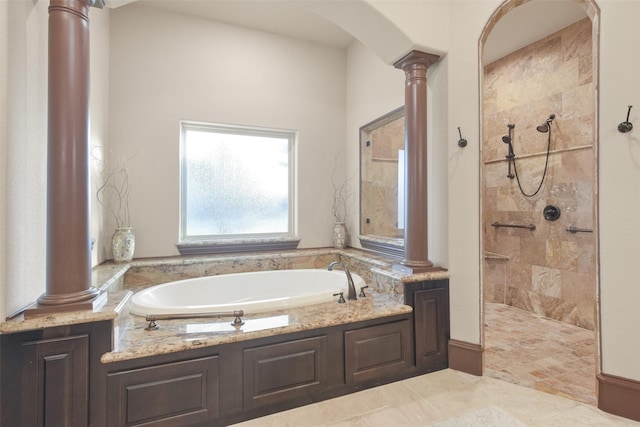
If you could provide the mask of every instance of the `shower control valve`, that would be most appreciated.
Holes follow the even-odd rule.
[[[560,208],[554,205],[547,205],[543,210],[543,215],[546,220],[551,221],[555,221],[560,218],[561,213]]]

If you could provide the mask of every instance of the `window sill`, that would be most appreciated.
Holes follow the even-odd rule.
[[[300,240],[296,237],[276,238],[230,239],[223,240],[185,241],[177,243],[176,246],[181,255],[219,254],[224,253],[287,250],[296,249]]]

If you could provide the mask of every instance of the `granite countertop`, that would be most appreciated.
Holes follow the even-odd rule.
[[[105,298],[105,303],[98,308],[91,310],[83,310],[63,312],[57,312],[49,314],[25,319],[22,315],[7,321],[0,323],[0,334],[16,333],[55,327],[117,319],[119,314],[126,310],[126,305],[133,292],[126,290],[100,295]]]
[[[233,318],[206,319],[160,320],[156,322],[160,329],[148,331],[144,329],[148,323],[142,316],[128,315],[126,325],[122,325],[118,340],[114,340],[114,350],[101,356],[101,362],[108,363],[168,353],[242,341],[258,338],[338,325],[409,313],[412,308],[395,301],[387,295],[371,292],[366,297],[340,304],[334,302],[324,303],[261,314],[246,315],[242,318],[246,323],[238,328],[231,325]]]
[[[54,327],[116,319],[119,313],[126,309],[127,303],[131,295],[131,291],[126,291],[107,292],[113,283],[124,275],[129,266],[120,264],[98,268],[92,271],[92,285],[100,294],[94,310],[83,310],[63,312],[57,312],[29,318],[25,318],[23,313],[14,316],[9,320],[0,323],[0,334],[15,333]]]

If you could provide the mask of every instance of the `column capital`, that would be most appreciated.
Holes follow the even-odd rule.
[[[49,0],[49,14],[53,11],[64,11],[75,14],[88,21],[88,12],[90,7],[94,7],[102,9],[105,5],[104,0]]]
[[[415,65],[424,65],[425,69],[426,69],[441,58],[437,55],[431,54],[416,50],[413,50],[400,59],[394,63],[394,67],[400,69],[405,70],[409,67]]]

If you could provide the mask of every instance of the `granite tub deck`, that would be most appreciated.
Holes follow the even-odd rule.
[[[106,263],[93,269],[93,286],[106,293],[105,304],[93,311],[74,311],[26,319],[20,315],[0,324],[0,334],[21,332],[68,325],[112,320],[114,324],[113,350],[101,356],[101,362],[107,363],[175,352],[313,329],[333,326],[409,313],[413,310],[404,304],[404,283],[447,278],[447,271],[437,271],[409,276],[403,276],[391,271],[393,260],[368,252],[352,249],[312,249],[283,252],[208,256],[174,257],[159,259],[140,259],[127,264]],[[348,268],[362,276],[369,287],[366,298],[341,304],[331,302],[284,310],[244,316],[245,325],[239,328],[230,325],[233,319],[199,319],[158,321],[159,329],[151,331],[144,330],[148,323],[143,317],[128,314],[128,304],[133,293],[156,284],[193,277],[249,271],[300,268],[325,268],[334,260],[342,261]]]
[[[101,361],[105,363],[169,353],[321,328],[328,327],[410,313],[412,308],[404,304],[404,283],[447,278],[447,271],[438,271],[409,276],[404,276],[391,272],[393,260],[360,250],[310,249],[284,252],[167,258],[163,259],[136,260],[130,263],[122,284],[124,290],[136,292],[153,285],[187,278],[254,271],[302,268],[326,268],[332,262],[338,260],[363,278],[368,286],[367,297],[341,304],[333,302],[243,316],[245,324],[238,329],[231,325],[232,318],[170,320],[158,321],[159,330],[145,331],[148,322],[141,316],[127,315],[119,340],[114,341],[114,351],[102,356]]]
[[[233,318],[209,319],[162,320],[156,322],[159,328],[155,330],[146,330],[148,322],[142,316],[128,315],[128,324],[112,352],[102,355],[101,362],[106,363],[219,345],[278,335],[328,327],[410,313],[412,308],[397,302],[385,295],[372,292],[365,298],[341,304],[334,302],[323,303],[279,311],[243,316],[244,325],[237,327],[231,325]]]

